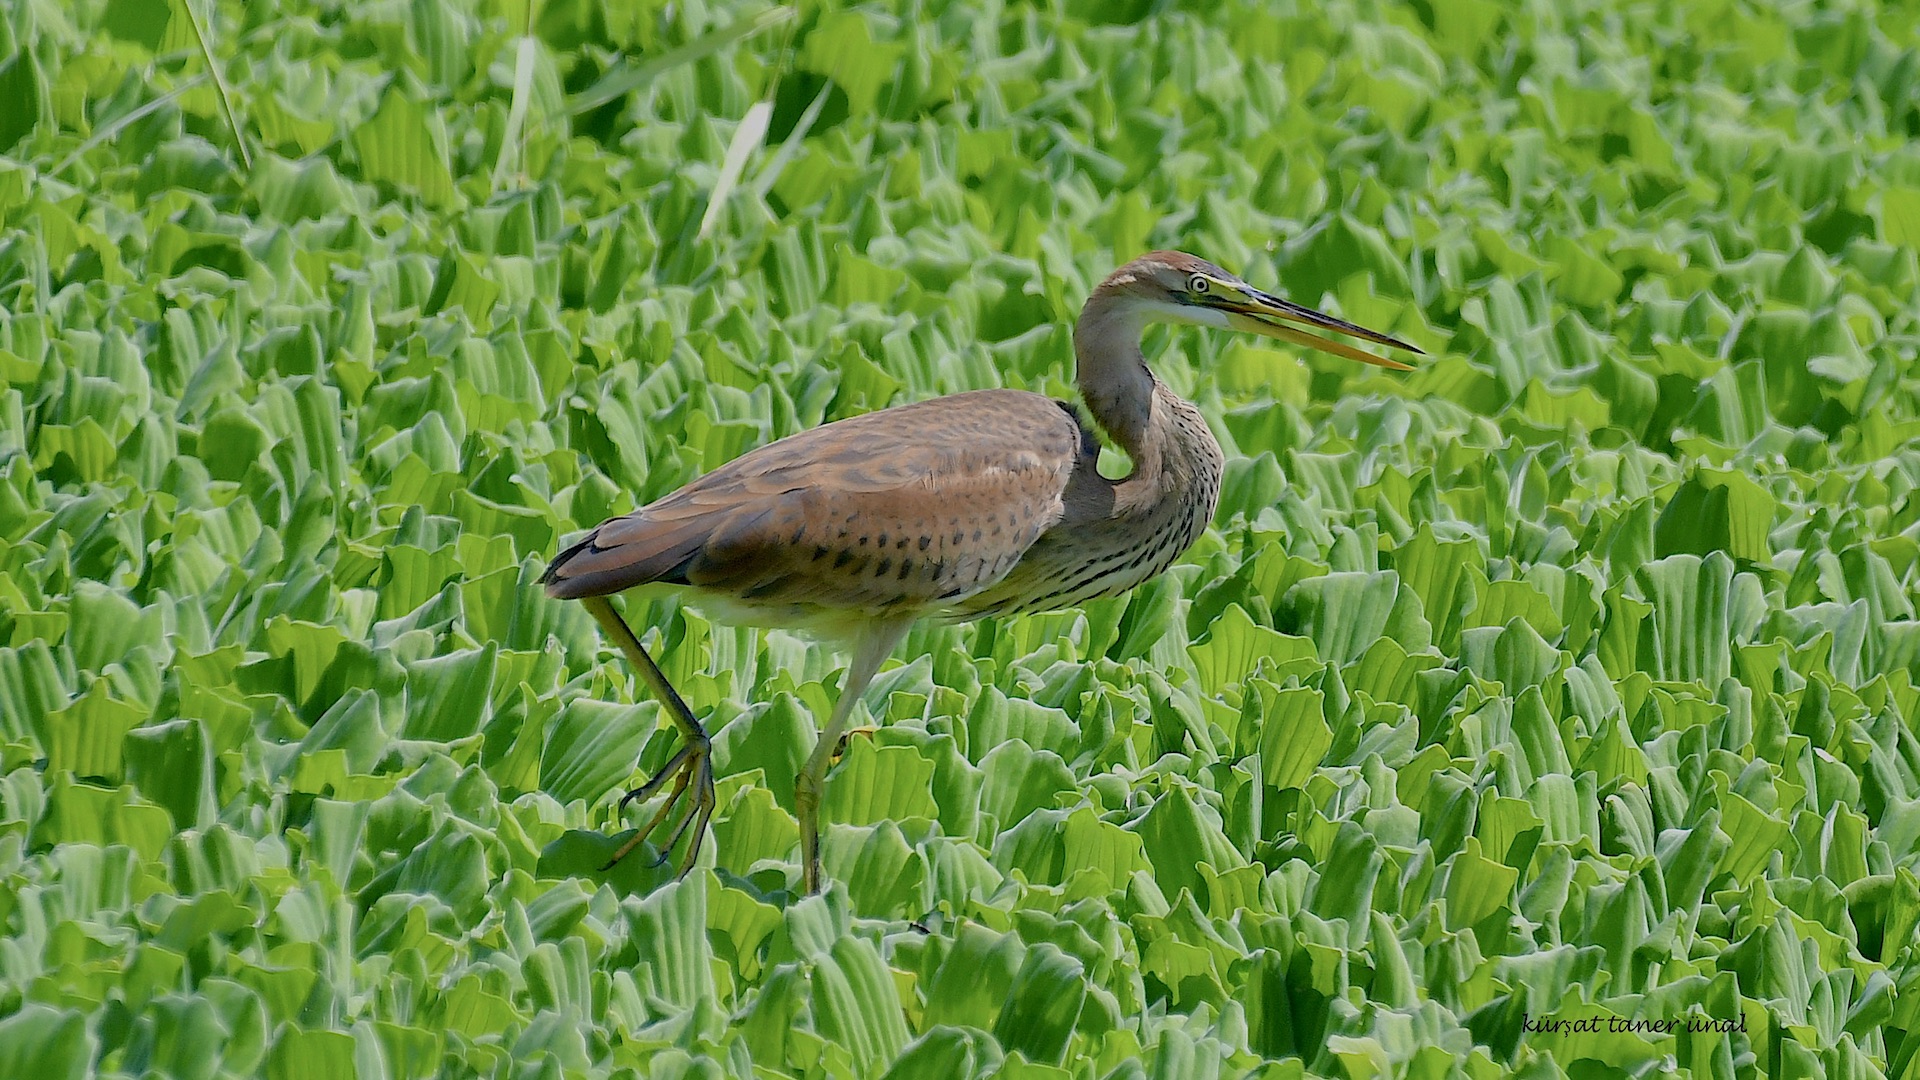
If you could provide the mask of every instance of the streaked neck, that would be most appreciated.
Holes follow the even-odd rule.
[[[1097,291],[1087,302],[1076,325],[1073,338],[1077,364],[1077,379],[1084,402],[1096,422],[1139,466],[1149,450],[1148,434],[1153,424],[1157,381],[1147,366],[1139,343],[1144,325],[1143,313],[1124,296]]]

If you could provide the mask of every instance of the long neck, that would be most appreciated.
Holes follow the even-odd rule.
[[[1144,321],[1140,309],[1118,296],[1097,291],[1084,308],[1074,334],[1079,389],[1093,418],[1133,462],[1134,472],[1114,486],[1118,512],[1146,508],[1178,492],[1205,501],[1204,514],[1210,518],[1223,467],[1223,455],[1197,408],[1159,381],[1147,367],[1139,343]]]
[[[1097,291],[1086,303],[1074,332],[1078,384],[1088,409],[1099,426],[1138,464],[1150,449],[1157,381],[1147,366],[1139,343],[1144,324],[1139,310],[1120,295]]]

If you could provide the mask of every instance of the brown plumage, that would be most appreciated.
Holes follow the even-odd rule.
[[[806,629],[852,644],[853,661],[833,715],[798,781],[803,876],[808,891],[818,888],[817,809],[826,768],[856,699],[913,621],[924,616],[963,619],[1069,606],[1123,591],[1161,572],[1195,540],[1213,516],[1224,458],[1198,410],[1159,382],[1146,367],[1138,342],[1144,324],[1161,321],[1248,330],[1397,370],[1405,366],[1283,324],[1309,325],[1416,352],[1402,342],[1260,292],[1212,264],[1179,252],[1155,252],[1127,264],[1098,286],[1083,310],[1074,335],[1078,381],[1091,417],[1134,463],[1129,476],[1111,481],[1096,470],[1099,442],[1072,405],[1015,389],[956,394],[841,420],[761,446],[637,511],[604,522],[557,556],[544,578],[549,596],[583,600],[667,706],[688,744],[657,777],[622,800],[647,799],[670,780],[674,791],[649,824],[615,854],[616,861],[653,832],[691,787],[693,804],[662,846],[662,858],[690,826],[694,834],[680,869],[690,867],[714,803],[706,735],[605,597],[635,585],[661,583],[688,587],[691,601],[730,622]]]
[[[605,522],[557,558],[548,574],[550,595],[574,599],[655,581],[694,586],[727,607],[752,609],[755,624],[819,628],[957,601],[1000,579],[1063,511],[1062,494],[1080,459],[1081,433],[1072,415],[1044,396],[1009,390],[984,390],[864,414],[815,428],[751,451],[640,510]],[[993,438],[996,431],[1025,432],[1017,444]]]

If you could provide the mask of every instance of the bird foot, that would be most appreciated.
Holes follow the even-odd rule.
[[[710,740],[704,736],[680,749],[662,770],[644,784],[627,792],[620,801],[616,814],[622,814],[631,802],[645,803],[671,781],[672,788],[663,804],[646,825],[618,849],[601,870],[609,870],[640,845],[668,818],[682,801],[689,801],[684,817],[671,829],[653,862],[656,866],[665,862],[680,839],[691,830],[691,836],[675,877],[683,877],[691,869],[717,803],[713,774]]]

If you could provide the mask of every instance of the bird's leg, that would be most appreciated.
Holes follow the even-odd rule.
[[[807,894],[818,893],[821,883],[819,860],[819,808],[826,773],[839,744],[852,711],[884,660],[905,634],[910,622],[876,622],[856,641],[851,664],[831,717],[799,775],[796,784],[796,812],[799,820],[804,888]]]
[[[687,743],[655,777],[624,795],[618,807],[623,812],[629,803],[647,801],[671,780],[673,787],[664,804],[649,822],[615,852],[603,869],[610,868],[646,840],[690,793],[692,801],[679,825],[673,828],[660,850],[659,861],[665,861],[675,843],[691,828],[691,837],[677,873],[683,877],[693,865],[716,802],[709,737],[671,684],[606,597],[584,597],[582,601],[660,701]]]
[[[851,668],[827,726],[797,776],[795,803],[799,823],[804,889],[806,894],[816,893],[820,889],[818,812],[824,786],[824,778],[847,717],[871,675],[856,682],[857,668]]]

